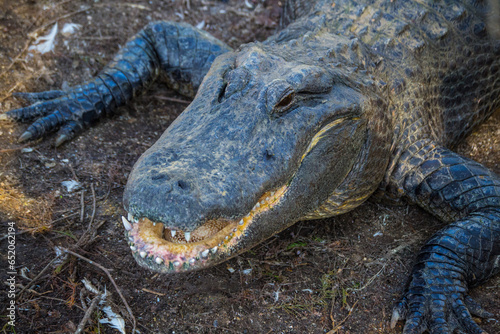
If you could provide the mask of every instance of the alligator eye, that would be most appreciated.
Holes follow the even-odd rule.
[[[294,88],[286,81],[281,79],[277,79],[268,84],[266,91],[265,90],[267,112],[274,117],[280,117],[290,110],[294,104],[296,100],[296,94]]]
[[[294,101],[295,101],[295,92],[291,89],[286,91],[285,91],[283,95],[279,101],[274,108],[278,113],[283,113],[288,110],[292,106]]]
[[[290,108],[294,100],[295,94],[293,91],[288,91],[280,100],[277,104],[276,107],[276,109],[280,110],[281,112],[285,111],[289,108]]]

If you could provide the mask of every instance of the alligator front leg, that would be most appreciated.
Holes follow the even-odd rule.
[[[468,288],[482,282],[500,271],[500,178],[483,166],[435,144],[431,141],[421,140],[412,145],[402,156],[398,165],[391,176],[389,190],[392,195],[405,196],[412,202],[418,204],[441,219],[452,223],[432,236],[419,253],[412,271],[405,294],[393,312],[392,327],[400,319],[406,319],[403,334],[423,333],[426,329],[431,333],[484,333],[472,319],[471,314],[483,317],[491,316],[468,296]]]
[[[12,119],[18,121],[28,121],[38,118],[20,137],[20,141],[37,138],[60,127],[56,142],[56,146],[72,138],[79,132],[102,116],[114,112],[118,106],[123,105],[155,79],[162,72],[168,85],[182,94],[190,97],[194,96],[203,78],[217,56],[230,50],[227,45],[208,34],[185,23],[156,22],[150,24],[134,36],[106,67],[93,80],[64,91],[57,90],[38,93],[17,93],[16,95],[25,99],[33,104],[28,107],[12,110],[0,116],[0,119]]]

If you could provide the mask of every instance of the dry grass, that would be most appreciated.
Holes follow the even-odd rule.
[[[9,185],[4,183],[0,183],[0,212],[7,213],[8,219],[16,221],[19,229],[32,233],[40,233],[48,231],[52,228],[52,210],[54,203],[54,197],[50,195],[47,195],[42,198],[32,198],[25,195],[21,190],[14,188]]]

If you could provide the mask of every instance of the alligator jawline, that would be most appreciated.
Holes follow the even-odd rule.
[[[168,272],[178,272],[203,268],[219,262],[215,259],[225,259],[236,254],[232,250],[245,236],[245,232],[252,224],[255,217],[272,208],[278,204],[288,188],[287,184],[274,191],[266,192],[247,215],[237,220],[225,220],[221,219],[208,221],[189,233],[169,228],[162,223],[156,223],[146,218],[137,219],[129,214],[128,219],[122,217],[131,250],[140,263],[155,267],[157,271]]]

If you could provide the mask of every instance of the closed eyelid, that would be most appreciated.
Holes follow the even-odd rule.
[[[306,66],[302,66],[295,70],[293,74],[288,77],[287,81],[294,87],[297,92],[314,93],[318,93],[325,92],[331,89],[333,85],[333,77],[327,72],[322,69]]]
[[[266,98],[266,107],[267,111],[271,114],[280,115],[289,109],[295,100],[295,90],[286,80],[278,79],[271,82],[266,88],[265,94]]]

